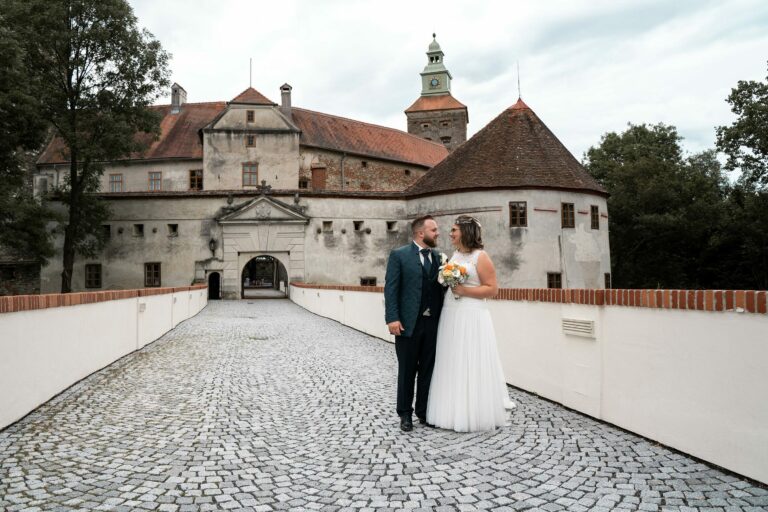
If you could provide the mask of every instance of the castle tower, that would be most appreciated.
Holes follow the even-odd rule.
[[[428,62],[421,74],[422,82],[422,90],[421,95],[405,112],[407,119],[408,133],[430,140],[443,143],[450,152],[466,140],[466,128],[468,121],[468,112],[467,107],[453,97],[450,90],[451,73],[444,67],[444,54],[436,40],[434,33],[433,40],[430,44],[427,52]]]

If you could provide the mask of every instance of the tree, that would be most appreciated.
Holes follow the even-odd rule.
[[[65,155],[70,163],[63,196],[68,215],[64,228],[63,263],[61,292],[71,292],[72,271],[76,254],[89,256],[100,248],[99,226],[109,212],[95,194],[104,163],[125,157],[141,149],[147,138],[135,136],[140,132],[155,134],[159,131],[159,116],[148,107],[168,85],[168,55],[150,33],[137,27],[137,20],[126,0],[0,0],[12,26],[24,43],[25,56],[23,64],[30,79],[29,88],[40,103],[44,119],[52,125],[65,147]]]
[[[730,171],[741,171],[739,182],[748,189],[765,189],[768,185],[768,83],[749,81],[740,81],[726,100],[731,106],[732,112],[739,117],[731,126],[722,126],[717,129],[717,148],[727,156],[725,168]]]
[[[655,288],[659,287],[694,288],[707,286],[712,254],[712,238],[722,220],[723,200],[727,185],[714,152],[708,151],[685,158],[680,145],[681,139],[674,127],[661,124],[652,126],[631,124],[621,135],[613,132],[603,135],[600,145],[590,148],[585,155],[585,167],[611,194],[608,201],[613,282],[618,286],[632,288]]]
[[[33,200],[29,172],[36,150],[40,149],[48,128],[42,118],[39,103],[24,85],[28,82],[23,65],[24,53],[21,43],[4,18],[0,17],[0,75],[0,185],[0,247],[20,257],[34,259],[44,264],[54,253],[50,232],[47,228],[48,222],[54,218],[53,212],[43,204]]]

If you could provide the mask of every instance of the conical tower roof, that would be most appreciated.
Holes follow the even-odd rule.
[[[585,169],[530,108],[520,99],[429,171],[406,191],[411,196],[429,195],[452,191],[503,188],[543,188],[591,192],[606,196],[607,192]]]

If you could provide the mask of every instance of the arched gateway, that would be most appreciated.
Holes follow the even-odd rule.
[[[284,265],[275,257],[268,255],[259,255],[250,259],[244,266],[241,273],[241,298],[268,298],[283,297],[287,296],[288,280],[288,274]]]

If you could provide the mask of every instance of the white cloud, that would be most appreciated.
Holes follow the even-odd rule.
[[[249,58],[253,58],[253,86],[272,100],[279,101],[278,87],[286,81],[293,86],[293,105],[405,129],[404,111],[420,94],[419,74],[426,62],[425,53],[434,30],[446,55],[446,65],[454,75],[453,94],[470,108],[470,134],[477,131],[517,99],[516,62],[520,61],[522,96],[577,158],[605,132],[625,129],[627,122],[665,123],[677,126],[690,152],[705,149],[714,144],[714,127],[733,120],[724,99],[738,80],[765,80],[768,42],[768,3],[759,0],[681,1],[650,0],[502,1],[473,2],[453,0],[440,2],[287,0],[279,2],[180,0],[134,0],[133,5],[141,26],[147,27],[173,55],[172,78],[187,89],[190,101],[218,101],[231,99],[248,86]]]

